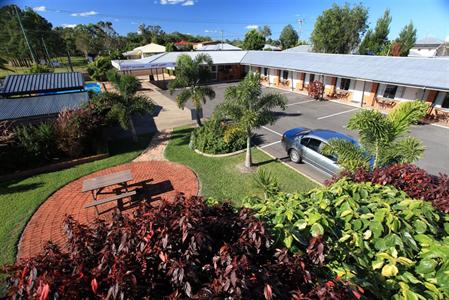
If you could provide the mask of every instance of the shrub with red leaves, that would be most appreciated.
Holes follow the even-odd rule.
[[[238,212],[228,204],[208,206],[198,196],[186,199],[181,195],[172,203],[163,203],[158,209],[144,203],[129,217],[116,212],[111,222],[98,221],[91,227],[80,225],[71,218],[66,221],[66,231],[68,239],[67,252],[62,252],[54,245],[48,245],[44,253],[31,259],[5,269],[9,279],[9,296],[22,299],[27,298],[95,299],[99,298],[114,299],[183,299],[187,298],[200,299],[343,299],[358,298],[360,289],[338,279],[328,280],[317,268],[306,255],[292,254],[285,249],[274,249],[272,239],[263,222],[256,219],[248,209],[243,209]]]
[[[370,171],[360,169],[353,173],[345,171],[327,183],[329,185],[337,181],[342,177],[347,177],[356,182],[371,182],[383,185],[391,185],[403,191],[413,198],[431,201],[434,207],[446,213],[449,213],[449,179],[447,175],[441,174],[437,177],[429,174],[424,170],[412,164],[396,164],[385,168],[381,168]]]

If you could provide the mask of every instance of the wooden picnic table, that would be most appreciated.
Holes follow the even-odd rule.
[[[128,181],[133,180],[133,176],[130,169],[122,171],[89,179],[85,180],[82,187],[82,192],[91,192],[93,200],[93,202],[86,204],[85,207],[86,208],[94,206],[98,215],[99,213],[97,206],[106,203],[113,201],[117,201],[118,206],[119,210],[123,208],[123,199],[129,197],[136,194],[136,191],[128,192]],[[113,196],[106,199],[98,200],[98,195],[102,194],[103,189],[107,187],[113,186],[114,185],[118,185],[122,188],[116,190],[116,194]],[[120,192],[123,188],[126,192]]]

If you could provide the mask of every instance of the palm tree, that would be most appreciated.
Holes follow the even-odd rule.
[[[215,93],[213,89],[203,84],[208,81],[207,80],[211,78],[211,71],[213,64],[212,58],[207,54],[197,54],[193,60],[189,55],[183,54],[178,57],[176,63],[176,78],[168,84],[168,86],[172,95],[175,88],[182,88],[182,90],[176,98],[177,103],[180,108],[184,108],[187,101],[191,99],[196,110],[196,120],[198,125],[201,126],[201,118],[199,112],[202,108],[202,104],[206,102],[206,98],[212,99],[215,98]]]
[[[141,95],[136,95],[140,85],[139,81],[135,77],[127,75],[121,75],[115,72],[108,72],[108,78],[119,92],[119,95],[112,93],[109,94],[112,101],[110,110],[107,117],[118,120],[123,129],[129,129],[132,135],[133,142],[137,142],[138,138],[132,117],[135,114],[142,114],[154,111],[154,105],[148,97]]]
[[[104,90],[107,91],[106,86],[104,82],[108,79],[108,73],[112,68],[111,60],[107,57],[97,57],[95,60],[88,65],[87,70],[89,74],[90,77],[95,80],[101,82]]]
[[[406,136],[411,125],[415,124],[425,116],[428,108],[428,104],[421,101],[410,101],[398,104],[393,111],[386,115],[374,110],[364,110],[354,115],[350,120],[347,127],[353,130],[357,130],[359,134],[361,146],[357,146],[347,141],[341,140],[331,140],[329,144],[323,147],[323,153],[327,155],[335,155],[337,158],[337,163],[347,170],[354,171],[359,168],[369,169],[370,165],[373,169],[390,165],[396,163],[410,163],[419,159],[424,151],[423,143],[415,137]]]
[[[245,163],[245,167],[250,168],[252,164],[251,145],[252,130],[268,124],[272,124],[277,119],[273,109],[280,108],[284,111],[287,101],[286,97],[278,93],[272,93],[262,94],[262,89],[260,83],[260,74],[249,73],[242,82],[236,86],[232,86],[226,89],[225,94],[225,101],[217,107],[217,112],[218,116],[229,118],[233,121],[236,127],[246,133],[247,141],[247,147]]]

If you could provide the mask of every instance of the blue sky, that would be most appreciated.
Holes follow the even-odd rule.
[[[8,4],[15,3],[22,7],[28,6],[34,8],[55,26],[72,26],[76,24],[94,23],[100,20],[108,20],[113,22],[115,29],[121,34],[136,30],[139,23],[161,25],[166,32],[177,31],[193,34],[208,35],[218,40],[221,35],[220,30],[224,30],[224,37],[229,39],[242,38],[249,28],[266,24],[272,28],[273,38],[277,38],[284,25],[291,23],[298,30],[298,18],[304,18],[301,37],[306,39],[310,37],[316,17],[325,9],[330,7],[334,2],[341,4],[347,2],[356,4],[360,1],[329,0],[182,0],[33,0],[0,2]],[[418,38],[429,36],[445,39],[449,36],[449,0],[367,0],[362,2],[369,10],[369,23],[373,28],[377,18],[381,16],[386,8],[390,8],[393,19],[391,26],[390,39],[395,38],[403,26],[412,20],[418,31]]]

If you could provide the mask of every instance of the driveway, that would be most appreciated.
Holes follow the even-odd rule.
[[[278,92],[287,97],[288,101],[287,107],[285,111],[278,111],[279,118],[274,124],[263,127],[255,132],[258,134],[259,146],[269,153],[286,162],[307,175],[321,182],[322,182],[330,177],[321,171],[307,164],[294,164],[289,162],[287,155],[280,143],[280,138],[283,132],[291,128],[298,127],[329,129],[345,133],[358,139],[358,134],[355,132],[346,128],[348,121],[360,108],[329,101],[317,101],[307,96],[287,91],[271,88],[264,87],[264,92]],[[426,148],[423,157],[416,164],[429,172],[436,175],[439,173],[449,173],[449,129],[430,125],[417,125],[412,127],[411,134],[423,141]],[[216,106],[224,101],[224,92],[227,87],[234,84],[218,84],[212,86],[216,93],[216,99],[209,101],[203,106],[203,113],[205,117],[209,117],[213,112]],[[175,100],[176,92],[172,96],[165,90],[163,93],[169,97]],[[192,108],[190,102],[187,107]]]

